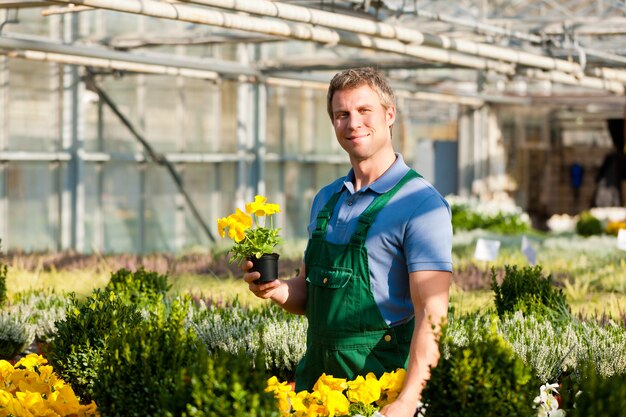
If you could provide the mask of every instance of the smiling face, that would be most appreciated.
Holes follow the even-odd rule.
[[[385,108],[382,104],[379,95],[366,84],[354,88],[339,90],[334,92],[331,103],[333,125],[338,142],[349,155],[352,163],[359,163],[367,160],[374,162],[384,160],[394,153],[391,138],[391,127],[395,120],[395,106]]]

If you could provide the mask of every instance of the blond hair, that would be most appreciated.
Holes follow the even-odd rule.
[[[329,86],[327,96],[327,110],[331,120],[333,119],[332,104],[332,99],[336,91],[356,88],[367,85],[375,91],[379,97],[382,105],[386,110],[394,105],[395,101],[395,96],[384,74],[377,70],[371,67],[361,67],[363,68],[349,69],[336,74],[332,79]]]

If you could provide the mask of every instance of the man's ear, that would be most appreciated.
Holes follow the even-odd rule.
[[[396,110],[395,106],[390,106],[390,107],[386,109],[385,114],[386,112],[386,121],[388,126],[392,126],[394,124],[396,116]]]

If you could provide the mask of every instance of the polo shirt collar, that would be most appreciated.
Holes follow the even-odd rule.
[[[396,152],[396,160],[386,172],[374,182],[364,187],[360,190],[364,192],[370,189],[378,194],[382,194],[388,191],[396,185],[404,176],[408,171],[410,169],[403,160],[402,155]],[[352,168],[344,180],[342,188],[346,188],[351,194],[354,193],[354,173]]]

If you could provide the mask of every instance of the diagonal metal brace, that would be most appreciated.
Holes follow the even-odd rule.
[[[209,239],[215,243],[215,238],[200,214],[189,194],[185,190],[182,179],[171,162],[161,153],[155,151],[148,141],[141,135],[126,116],[122,113],[104,90],[96,83],[93,71],[89,68],[86,68],[86,74],[83,78],[87,89],[98,94],[99,98],[110,108],[137,141],[140,142],[150,159],[166,168],[177,186],[179,191],[184,197],[187,204],[196,219]]]

